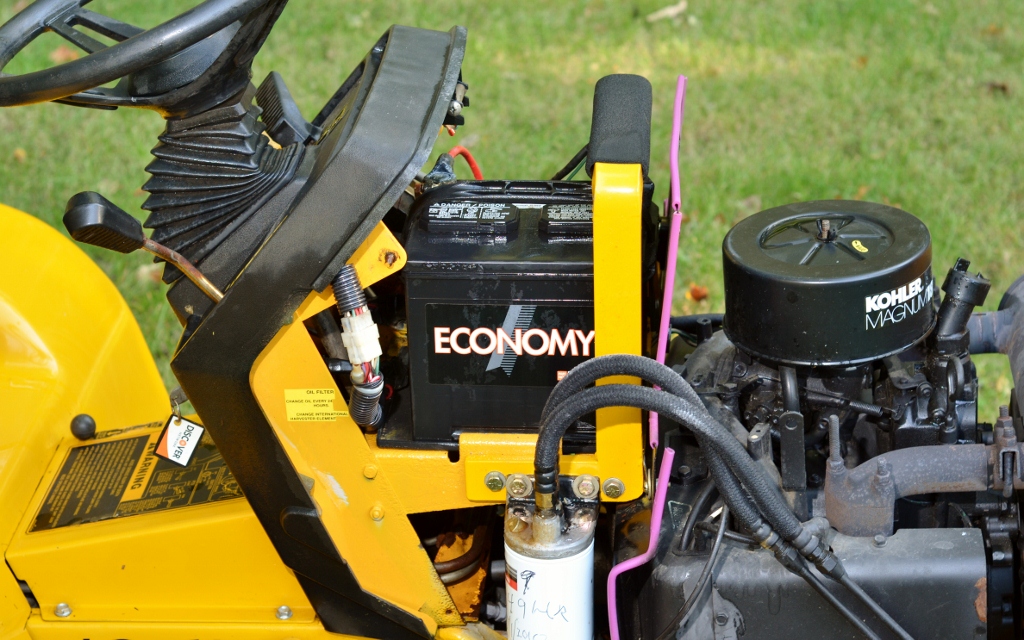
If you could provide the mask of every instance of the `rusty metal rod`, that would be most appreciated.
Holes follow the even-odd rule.
[[[223,299],[223,293],[193,265],[183,256],[177,252],[146,237],[142,248],[176,267],[207,296],[216,303]]]

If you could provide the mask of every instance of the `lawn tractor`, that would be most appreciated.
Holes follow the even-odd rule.
[[[675,89],[669,197],[656,203],[650,165],[652,86],[639,75],[610,75],[595,83],[590,140],[551,179],[484,179],[466,148],[430,157],[439,135],[471,122],[469,78],[462,75],[467,30],[440,32],[395,25],[378,39],[312,119],[301,113],[279,73],[254,82],[251,65],[287,0],[209,0],[146,31],[86,7],[88,0],[35,0],[0,28],[0,70],[42,33],[56,33],[85,53],[46,70],[0,77],[0,107],[52,102],[98,110],[146,108],[166,119],[148,167],[144,224],[96,191],[70,195],[63,221],[73,240],[118,252],[149,251],[162,263],[168,301],[183,329],[170,365],[180,387],[168,393],[129,309],[105,274],[71,241],[31,216],[0,205],[0,348],[0,639],[543,639],[1021,638],[1020,490],[1023,491],[1024,278],[1004,293],[998,312],[979,313],[991,284],[964,259],[932,267],[930,232],[918,218],[894,206],[843,200],[796,202],[757,213],[735,224],[722,243],[725,314],[671,316],[681,218],[678,147],[685,103],[685,77]],[[1008,356],[1017,386],[997,415],[979,415],[975,353]],[[473,181],[455,177],[461,155],[473,166]]]

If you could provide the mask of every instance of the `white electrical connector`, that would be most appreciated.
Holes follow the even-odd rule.
[[[380,344],[378,328],[368,310],[360,315],[345,316],[341,317],[342,331],[342,340],[348,352],[349,361],[354,365],[370,362],[383,354]]]

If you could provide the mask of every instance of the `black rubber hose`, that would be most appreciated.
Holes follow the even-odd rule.
[[[716,491],[716,486],[714,482],[708,482],[699,493],[691,506],[691,510],[683,526],[679,545],[676,551],[678,554],[684,552],[692,539],[694,528],[700,518],[700,514],[708,504],[712,495]]]
[[[558,181],[562,180],[572,172],[587,156],[589,149],[589,144],[587,144],[582,147],[564,167],[554,174],[554,176],[549,180]]]
[[[676,632],[706,586],[718,557],[727,526],[729,511],[729,506],[725,506],[719,518],[721,518],[716,537],[709,556],[693,590],[689,595],[680,609],[675,615],[672,620],[657,638],[657,640],[667,640],[676,637]]]
[[[551,411],[567,399],[602,378],[621,375],[638,377],[645,382],[658,386],[670,393],[696,404],[702,404],[700,398],[688,383],[678,374],[666,366],[652,359],[640,356],[624,354],[614,354],[590,359],[569,370],[562,380],[558,382],[549,395],[542,410],[541,423],[545,423]]]
[[[626,354],[615,354],[591,359],[570,370],[553,389],[542,411],[541,423],[545,422],[552,409],[601,378],[616,375],[628,375],[637,377],[689,402],[711,419],[699,396],[681,376],[666,366],[652,359]],[[734,514],[735,519],[750,532],[756,532],[764,522],[735,477],[712,445],[700,434],[695,434],[720,492]]]
[[[773,528],[784,538],[793,542],[800,549],[812,539],[777,491],[738,441],[721,425],[712,419],[702,407],[698,409],[680,398],[663,391],[632,385],[607,385],[585,390],[568,399],[551,412],[548,419],[541,428],[536,448],[535,463],[535,485],[538,492],[552,494],[556,492],[558,469],[557,464],[561,438],[567,429],[578,417],[604,407],[617,406],[635,407],[665,415],[707,439],[708,443],[718,451],[740,480]]]
[[[783,399],[784,408],[790,412],[800,412],[799,389],[796,371],[793,367],[783,366],[779,367],[780,382]]]
[[[876,602],[858,585],[846,574],[838,581],[849,590],[863,603],[871,609],[873,613],[883,621],[887,627],[903,640],[913,640],[913,638]]]
[[[714,450],[701,444],[702,448],[705,452],[705,458],[712,476],[721,496],[732,511],[734,518],[742,528],[751,533],[757,532],[763,525],[763,519],[735,476],[722,459]],[[703,439],[698,439],[699,444]]]

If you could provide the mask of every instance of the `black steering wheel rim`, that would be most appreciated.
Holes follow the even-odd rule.
[[[266,4],[270,0],[208,0],[157,26],[127,38],[116,44],[54,67],[17,76],[3,75],[2,70],[17,54],[59,20],[81,10],[90,0],[37,0],[0,27],[0,107],[16,106],[63,99],[113,81],[157,63],[199,42]]]

